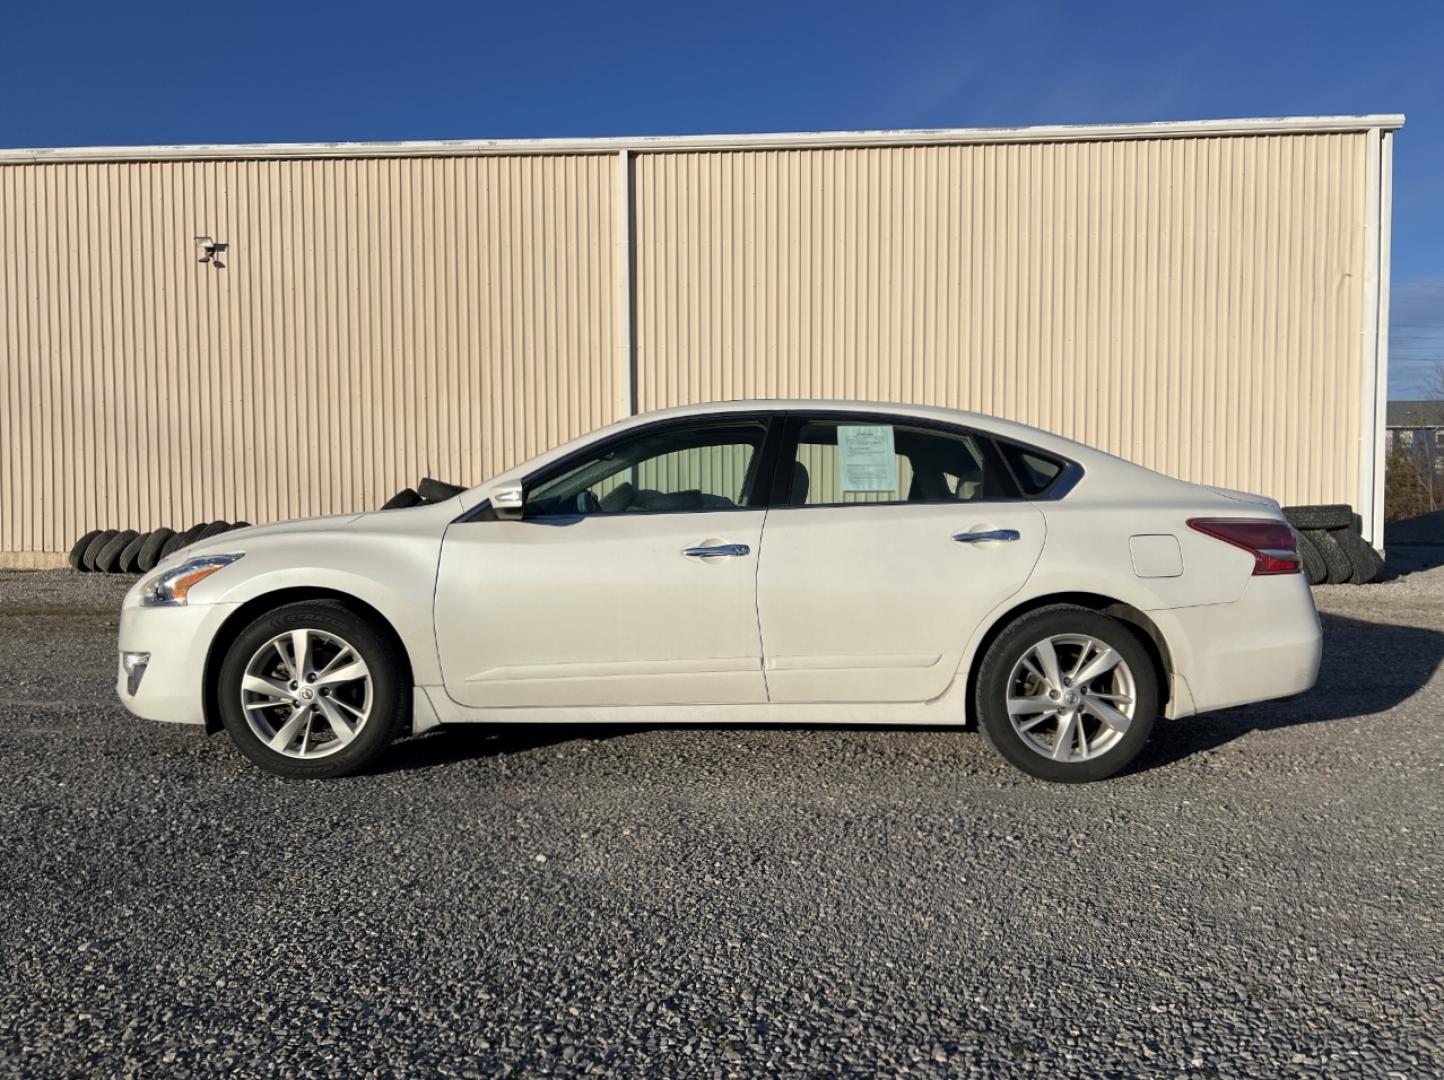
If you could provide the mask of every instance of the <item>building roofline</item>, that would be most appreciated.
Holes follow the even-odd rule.
[[[421,157],[664,152],[877,147],[1095,141],[1389,131],[1400,129],[1406,120],[1402,113],[1373,115],[1199,120],[1095,125],[1057,125],[1017,127],[583,138],[168,145],[0,149],[0,164],[222,160]]]

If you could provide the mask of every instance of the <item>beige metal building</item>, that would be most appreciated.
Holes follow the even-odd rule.
[[[86,529],[283,518],[374,507],[425,473],[465,484],[631,411],[719,398],[817,396],[957,405],[1041,425],[1183,478],[1268,493],[1286,503],[1352,503],[1371,542],[1381,543],[1392,136],[1403,117],[1372,116],[1051,128],[593,140],[0,150],[0,565],[53,565]],[[214,261],[199,262],[198,236],[227,245]]]

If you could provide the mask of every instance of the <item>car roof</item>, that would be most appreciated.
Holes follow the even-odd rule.
[[[880,412],[915,415],[946,414],[955,418],[964,417],[982,420],[992,419],[981,414],[958,409],[894,402],[846,399],[794,399],[739,399],[680,405],[637,414],[628,420],[649,421],[674,417],[741,412],[834,411]]]
[[[1040,429],[1013,421],[958,409],[891,402],[832,399],[798,399],[750,399],[682,405],[636,414],[589,432],[534,457],[490,478],[483,487],[499,481],[519,478],[585,446],[595,440],[661,421],[704,416],[725,416],[730,414],[804,412],[847,412],[932,420],[976,429],[983,432],[1008,437],[1085,465],[1116,459],[1106,453]]]
[[[615,431],[668,419],[736,413],[774,412],[844,412],[869,413],[936,420],[1013,438],[1068,457],[1103,455],[1102,451],[1027,424],[982,413],[947,407],[894,402],[841,399],[798,399],[745,399],[684,405],[637,414],[616,423],[606,430]]]

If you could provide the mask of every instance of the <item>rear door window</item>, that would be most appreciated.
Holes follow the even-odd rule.
[[[946,431],[859,417],[802,420],[797,428],[796,449],[788,475],[783,474],[783,506],[838,506],[867,504],[968,502],[1017,498],[1017,491],[992,441],[964,431]]]

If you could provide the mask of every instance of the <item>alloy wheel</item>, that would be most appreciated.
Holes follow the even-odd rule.
[[[242,711],[251,732],[271,751],[293,758],[310,760],[329,756],[347,747],[360,733],[370,717],[373,694],[372,675],[363,657],[351,644],[335,634],[315,629],[295,629],[270,639],[255,652],[246,665],[240,692]]]
[[[1006,707],[1011,726],[1024,744],[1035,753],[1058,762],[1077,763],[1102,756],[1120,742],[1133,722],[1137,694],[1132,670],[1117,650],[1099,638],[1076,633],[1048,636],[1025,650],[1008,677]]]

